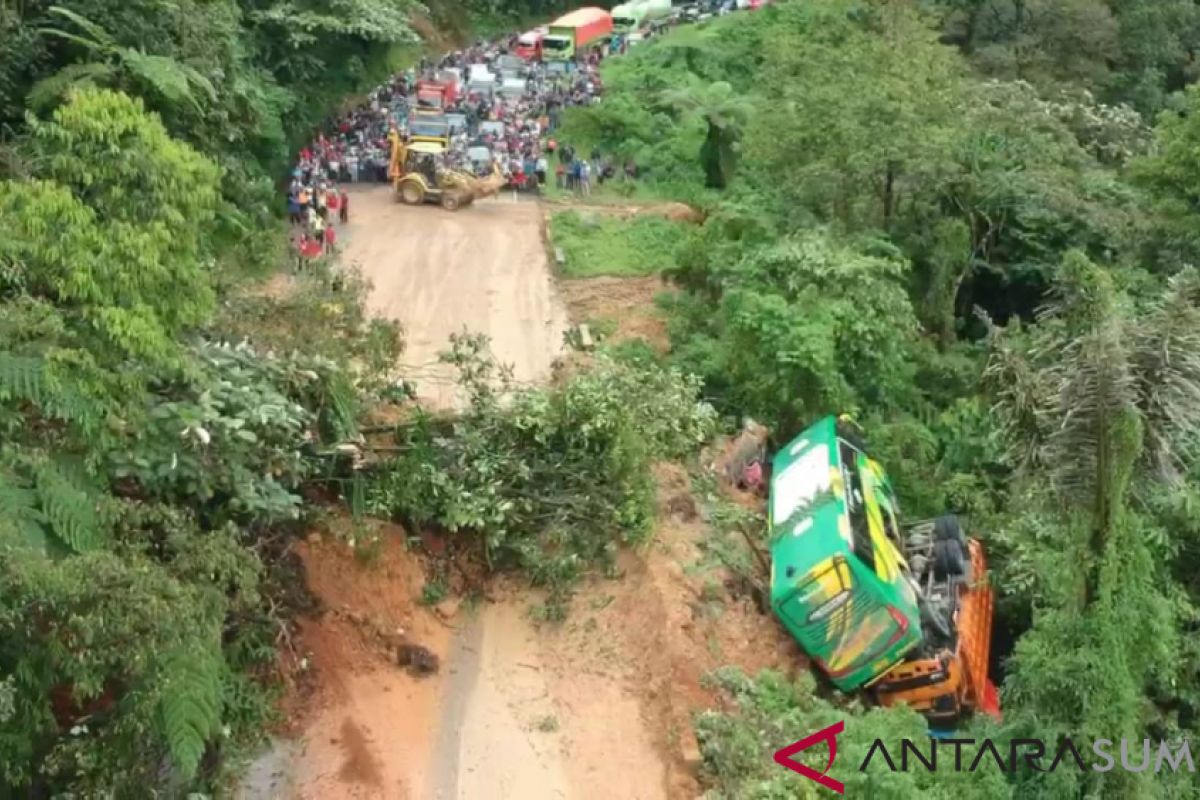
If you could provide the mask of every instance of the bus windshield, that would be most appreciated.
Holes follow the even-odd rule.
[[[571,46],[571,41],[564,37],[547,37],[542,40],[543,48],[553,50],[564,50]]]
[[[820,444],[814,446],[775,477],[772,489],[772,503],[771,516],[775,525],[782,525],[801,508],[814,500],[831,488],[830,454],[828,445]]]

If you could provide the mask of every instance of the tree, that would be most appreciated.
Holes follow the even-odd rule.
[[[1005,691],[1025,720],[1058,730],[1103,737],[1105,731],[1140,731],[1157,721],[1143,699],[1154,686],[1173,683],[1176,663],[1175,613],[1162,579],[1168,573],[1159,561],[1155,520],[1139,508],[1163,480],[1177,481],[1197,460],[1195,425],[1200,423],[1200,367],[1188,353],[1192,337],[1200,335],[1200,309],[1195,272],[1179,275],[1149,312],[1135,318],[1109,274],[1076,252],[1064,258],[1054,299],[1027,336],[1012,340],[996,331],[988,378],[997,391],[997,409],[1025,483],[1023,513],[1029,529],[1044,528],[1029,554],[1039,579],[1033,629],[1018,643]],[[1123,774],[1079,780],[1079,789],[1116,797],[1150,790],[1140,775]],[[1041,786],[1039,796],[1061,796],[1064,787]],[[1088,701],[1099,690],[1105,702]]]
[[[219,196],[217,168],[187,146],[171,140],[159,121],[147,115],[140,101],[106,90],[80,90],[47,121],[34,124],[29,150],[40,169],[39,181],[0,183],[0,220],[9,233],[0,244],[0,261],[22,266],[24,293],[62,305],[66,323],[81,335],[97,330],[110,346],[166,364],[178,356],[178,335],[208,318],[215,300],[207,267],[206,234],[213,228]]]
[[[748,116],[750,105],[748,99],[738,95],[728,82],[717,82],[706,85],[695,85],[667,90],[661,96],[662,102],[688,116],[703,120],[707,130],[698,156],[705,173],[705,186],[721,190],[728,186],[734,175],[741,128]]]
[[[911,377],[907,355],[917,327],[903,284],[908,264],[898,259],[863,252],[822,232],[812,232],[779,241],[749,254],[718,272],[721,289],[719,306],[709,314],[705,328],[717,341],[693,331],[679,347],[682,361],[717,386],[730,387],[737,408],[767,423],[784,438],[814,416],[871,405],[889,406],[910,391]]]
[[[947,158],[946,147],[968,106],[963,91],[961,62],[937,41],[920,16],[900,4],[887,4],[871,14],[854,16],[850,3],[787,6],[788,24],[764,45],[768,54],[763,82],[773,96],[761,108],[748,137],[748,151],[763,162],[764,173],[792,199],[851,229],[866,225],[890,230],[911,186],[937,175]]]
[[[56,74],[40,81],[29,91],[29,103],[35,110],[43,110],[56,101],[69,89],[80,84],[115,85],[119,87],[133,83],[135,87],[150,91],[167,103],[189,102],[198,106],[196,89],[202,89],[208,100],[215,100],[215,88],[198,70],[169,57],[149,54],[139,49],[120,46],[111,35],[100,26],[65,8],[54,6],[48,12],[73,23],[87,34],[82,36],[57,28],[45,28],[42,34],[61,38],[80,46],[97,60],[74,63],[66,66]]]

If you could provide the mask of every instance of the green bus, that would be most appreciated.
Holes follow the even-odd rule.
[[[782,448],[772,460],[769,508],[771,567],[770,603],[776,616],[838,689],[852,692],[874,683],[922,643],[920,603],[904,557],[895,493],[883,468],[866,454],[860,437],[849,419],[830,416],[818,421]]]

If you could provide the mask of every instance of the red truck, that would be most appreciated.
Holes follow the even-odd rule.
[[[527,62],[542,58],[542,39],[548,32],[548,26],[542,26],[523,33],[518,37],[513,53]]]
[[[418,80],[416,86],[417,108],[418,113],[444,113],[457,100],[457,84],[451,80],[426,80]]]

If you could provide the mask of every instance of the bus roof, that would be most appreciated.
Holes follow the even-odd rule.
[[[604,9],[596,7],[584,7],[571,12],[550,23],[550,27],[576,27],[590,23],[598,19],[608,16],[610,12]]]

